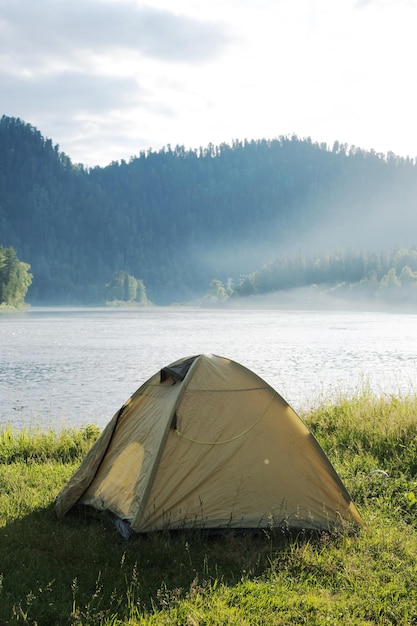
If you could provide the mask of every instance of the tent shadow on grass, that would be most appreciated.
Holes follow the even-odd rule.
[[[222,535],[205,535],[196,530],[152,533],[127,542],[119,535],[110,519],[100,515],[67,515],[64,520],[57,520],[52,505],[11,522],[0,529],[0,572],[3,576],[0,592],[0,624],[22,615],[30,623],[55,624],[68,624],[72,612],[93,616],[126,615],[133,600],[140,607],[148,611],[157,608],[166,608],[169,601],[183,596],[197,583],[203,587],[211,584],[216,580],[232,588],[244,578],[249,579],[261,576],[267,572],[273,558],[285,559],[295,542],[321,541],[322,533],[312,532],[283,533],[281,530],[242,534],[227,532]]]

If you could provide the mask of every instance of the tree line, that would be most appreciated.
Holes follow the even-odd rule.
[[[30,265],[18,259],[16,251],[11,247],[5,247],[0,245],[0,306],[7,307],[19,308],[25,305],[25,300],[27,292],[32,282],[33,277],[30,271]],[[105,303],[110,305],[131,304],[138,304],[144,306],[150,304],[147,297],[145,285],[141,279],[137,279],[126,272],[115,272],[108,283],[104,287]]]
[[[259,270],[241,278],[236,285],[229,281],[225,283],[215,278],[210,285],[210,291],[206,298],[208,304],[224,303],[231,300],[256,296],[263,296],[274,293],[309,288],[311,296],[323,294],[350,300],[357,303],[366,302],[417,305],[417,245],[409,249],[398,247],[389,251],[373,252],[347,249],[308,255],[282,256]]]
[[[339,143],[329,146],[293,136],[280,137],[270,140],[237,140],[227,144],[189,149],[179,146],[141,152],[127,161],[113,162],[105,167],[88,168],[74,163],[37,129],[19,119],[3,116],[0,121],[0,242],[15,249],[19,257],[30,264],[33,279],[27,293],[27,300],[34,304],[91,304],[119,300],[122,288],[129,297],[133,294],[136,280],[136,295],[145,289],[146,297],[157,304],[188,301],[206,294],[213,278],[225,285],[232,283],[242,292],[253,283],[255,291],[266,289],[271,275],[282,276],[274,282],[284,284],[292,263],[295,277],[299,271],[292,252],[302,246],[304,255],[316,248],[310,234],[333,227],[333,234],[319,249],[354,247],[358,235],[374,249],[413,245],[409,224],[414,215],[417,192],[417,164],[415,159],[379,154]],[[354,227],[349,239],[347,226]],[[310,240],[309,249],[302,243]]]

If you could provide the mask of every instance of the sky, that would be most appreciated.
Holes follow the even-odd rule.
[[[293,134],[332,146],[335,141],[384,154],[391,152],[401,156],[417,157],[417,91],[416,52],[417,0],[204,0],[0,0],[0,114],[19,118],[37,128],[75,162],[91,167],[130,158],[145,150],[180,145],[190,149],[247,139],[274,138]]]

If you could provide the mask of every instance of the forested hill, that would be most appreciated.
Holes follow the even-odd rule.
[[[191,150],[178,147],[141,153],[127,162],[115,162],[106,167],[87,168],[75,164],[38,130],[21,120],[3,116],[0,122],[0,245],[13,247],[22,261],[30,264],[33,277],[27,300],[33,303],[70,304],[96,304],[105,300],[105,288],[116,272],[124,272],[143,281],[150,299],[160,304],[189,300],[207,293],[213,278],[238,284],[264,265],[293,252],[307,254],[344,247],[379,251],[396,246],[411,246],[416,243],[417,163],[412,159],[403,159],[391,154],[385,156],[336,143],[332,148],[292,136],[273,140],[241,141]]]

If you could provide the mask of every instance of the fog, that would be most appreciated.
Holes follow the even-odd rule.
[[[260,269],[280,257],[307,256],[343,249],[360,250],[366,252],[375,252],[390,251],[397,247],[410,248],[417,245],[417,181],[406,186],[399,184],[386,184],[383,180],[378,187],[359,194],[355,189],[340,188],[327,199],[306,199],[305,215],[295,219],[295,223],[287,234],[282,231],[281,220],[274,224],[266,224],[262,237],[257,236],[238,243],[234,242],[211,245],[204,249],[195,250],[203,265],[212,269],[214,278],[229,276],[237,279]]]
[[[365,296],[358,297],[352,294],[348,297],[344,296],[342,292],[338,293],[330,289],[313,286],[273,292],[263,295],[253,295],[245,297],[231,298],[221,303],[214,303],[209,300],[203,300],[200,304],[204,307],[211,307],[235,310],[266,310],[299,311],[371,312],[390,313],[416,313],[416,303],[410,298],[415,297],[415,290],[411,290],[407,293],[410,297],[408,301],[406,289],[403,299],[384,300],[377,297]]]
[[[311,258],[325,254],[331,254],[339,250],[362,252],[366,254],[388,254],[399,248],[410,249],[417,245],[417,182],[411,182],[408,176],[408,183],[403,185],[401,181],[381,181],[379,186],[359,191],[355,188],[339,188],[326,199],[308,199],[303,212],[305,219],[296,219],[294,227],[286,233],[282,231],[282,220],[274,224],[265,224],[263,236],[256,235],[243,241],[230,241],[194,247],[193,254],[204,269],[214,279],[221,280],[224,285],[239,285],[248,275],[258,272],[278,259]],[[227,303],[229,307],[341,310],[392,310],[415,311],[416,305],[415,287],[407,289],[402,285],[400,293],[387,294],[383,297],[377,293],[363,294],[349,289],[349,285],[339,289],[334,285],[321,285],[312,287],[284,290],[269,294],[229,299]]]
[[[320,207],[320,212],[325,214],[325,218],[314,226],[308,233],[302,233],[299,244],[304,248],[319,251],[340,248],[350,248],[376,252],[397,247],[411,247],[417,244],[417,213],[416,209],[417,185],[413,188],[400,190],[390,189],[386,190],[382,189],[372,197],[364,200],[341,198],[333,205],[324,208]]]

